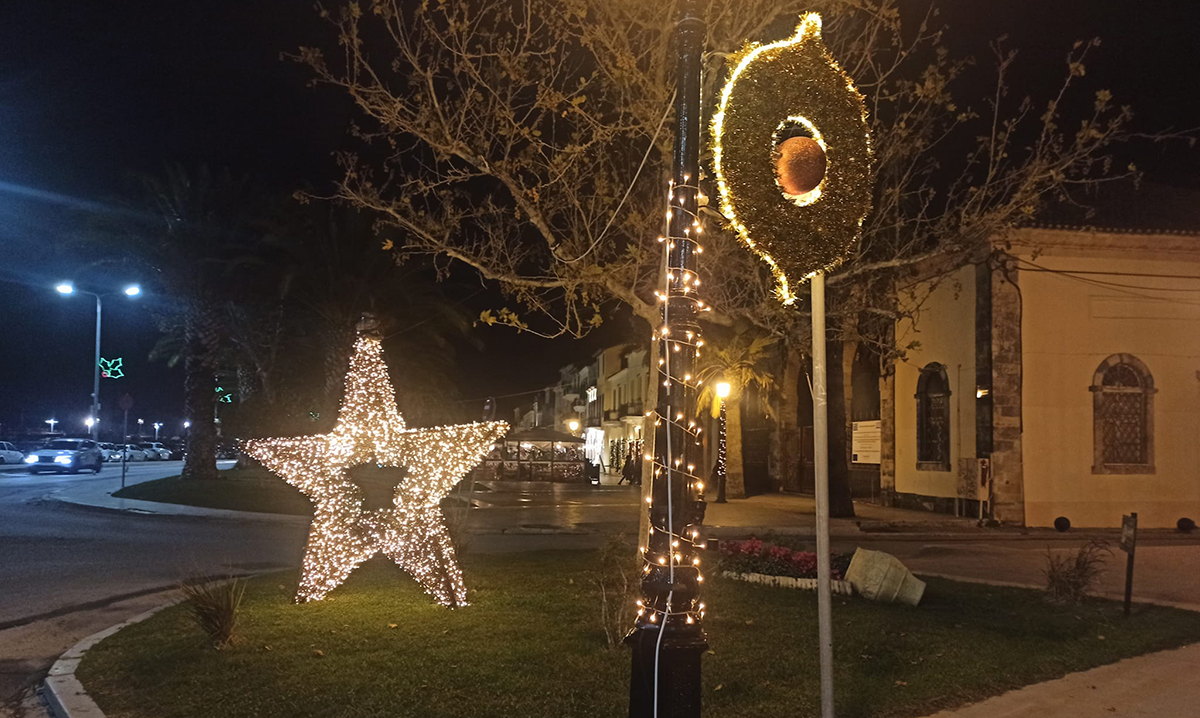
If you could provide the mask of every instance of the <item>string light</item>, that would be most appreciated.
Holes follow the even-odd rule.
[[[509,429],[503,421],[408,430],[398,410],[379,339],[361,332],[355,344],[336,426],[330,433],[304,437],[248,440],[242,443],[243,450],[311,499],[314,511],[296,602],[318,601],[343,582],[356,566],[381,552],[409,573],[436,602],[452,607],[467,606],[465,586],[440,506],[441,500]],[[350,479],[349,468],[365,465],[403,468],[406,476],[394,489],[391,505],[376,509],[364,507],[364,490]]]
[[[711,123],[714,171],[720,196],[721,211],[744,244],[767,263],[777,279],[777,295],[786,305],[796,301],[788,279],[802,281],[841,262],[847,250],[860,238],[862,223],[871,206],[871,146],[864,98],[823,45],[819,14],[805,14],[792,38],[764,45],[750,44],[730,60],[735,65],[723,89]],[[790,195],[782,187],[776,170],[781,139],[792,127],[808,133],[825,154],[827,170],[817,186],[803,195]],[[789,110],[780,115],[780,106]]]

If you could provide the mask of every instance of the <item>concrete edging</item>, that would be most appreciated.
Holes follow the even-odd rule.
[[[51,667],[42,685],[42,694],[54,718],[104,718],[105,714],[87,693],[75,673],[84,655],[95,645],[126,627],[144,621],[164,609],[182,602],[182,596],[134,617],[84,638],[63,654]]]

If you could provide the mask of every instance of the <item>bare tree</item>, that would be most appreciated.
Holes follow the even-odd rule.
[[[623,301],[652,328],[658,321],[661,251],[671,127],[673,4],[629,0],[458,0],[410,5],[396,0],[374,0],[321,11],[337,34],[337,52],[306,46],[290,57],[312,68],[315,83],[337,87],[352,98],[363,116],[353,133],[363,142],[360,153],[345,155],[336,197],[374,212],[384,227],[400,230],[404,240],[394,251],[465,263],[502,288],[515,304],[486,313],[482,319],[546,335],[582,335],[601,321],[602,302]],[[826,43],[867,98],[875,153],[874,210],[865,222],[863,241],[828,278],[831,339],[872,342],[885,363],[896,356],[889,327],[920,308],[896,303],[896,281],[933,262],[945,273],[969,261],[979,246],[1034,218],[1050,199],[1073,201],[1075,190],[1136,172],[1132,167],[1114,170],[1108,151],[1114,143],[1129,138],[1130,109],[1114,105],[1108,91],[1095,91],[1090,113],[1065,118],[1066,101],[1084,91],[1085,61],[1099,41],[1078,42],[1066,52],[1061,87],[1048,98],[1012,97],[1006,78],[1018,55],[998,42],[993,45],[994,83],[986,88],[962,80],[972,61],[949,54],[935,6],[913,24],[902,20],[897,0],[710,0],[706,13],[708,32],[704,96],[708,113],[726,73],[726,60],[746,39],[773,40],[791,33],[801,10],[823,13]],[[775,302],[770,273],[729,235],[710,208],[709,241],[700,261],[713,322],[753,326],[779,338],[793,354],[808,344],[810,329],[805,302],[792,309]],[[782,388],[794,403],[796,381]]]

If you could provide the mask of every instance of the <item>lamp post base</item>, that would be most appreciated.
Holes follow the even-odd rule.
[[[701,656],[708,646],[702,632],[689,632],[684,635],[669,633],[663,636],[659,646],[659,627],[640,627],[633,630],[624,641],[632,647],[629,718],[699,718],[701,714]],[[655,708],[656,663],[657,667],[657,714]]]

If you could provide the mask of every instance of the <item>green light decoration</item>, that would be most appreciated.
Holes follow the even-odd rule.
[[[118,379],[123,377],[124,373],[122,369],[123,359],[119,357],[112,359],[99,358],[99,365],[101,372],[101,376],[104,378]]]
[[[232,403],[232,394],[219,385],[215,390],[218,395],[218,403]]]

